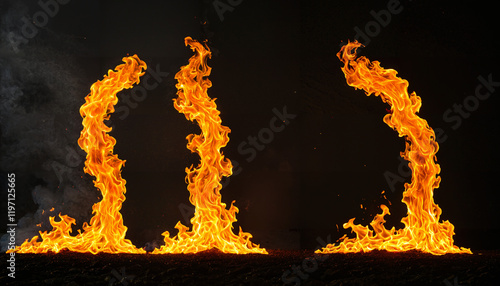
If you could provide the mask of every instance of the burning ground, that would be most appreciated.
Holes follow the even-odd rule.
[[[436,256],[413,251],[402,253],[391,253],[383,251],[375,251],[370,253],[314,255],[313,251],[293,251],[269,250],[269,255],[250,254],[246,255],[224,254],[216,252],[204,252],[196,254],[137,255],[129,254],[99,254],[62,252],[58,254],[16,254],[16,279],[11,279],[3,273],[0,282],[4,285],[165,285],[354,285],[496,285],[499,280],[500,251],[475,251],[473,255],[451,254]],[[7,254],[1,254],[4,262],[7,258]]]

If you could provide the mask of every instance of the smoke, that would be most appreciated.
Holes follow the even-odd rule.
[[[85,154],[76,143],[82,128],[79,108],[83,103],[89,87],[78,71],[79,57],[75,55],[82,52],[82,48],[73,42],[74,37],[62,36],[58,33],[54,33],[47,27],[39,31],[36,37],[24,44],[17,46],[12,45],[13,34],[20,35],[21,18],[31,14],[35,8],[27,6],[20,1],[2,1],[0,12],[0,128],[1,135],[0,156],[0,172],[5,173],[16,173],[16,216],[17,220],[16,237],[17,245],[37,234],[41,230],[52,230],[47,217],[59,214],[66,214],[76,219],[79,226],[91,217],[91,205],[98,200],[98,193],[93,186],[90,178],[83,173],[83,165]],[[3,235],[1,239],[2,251],[6,250],[7,235]],[[2,188],[2,198],[7,198],[6,190]],[[6,209],[6,203],[2,203],[2,209]]]

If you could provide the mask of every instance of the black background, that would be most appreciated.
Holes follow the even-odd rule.
[[[231,128],[230,142],[222,151],[239,166],[222,191],[222,200],[228,204],[234,199],[239,210],[237,226],[254,235],[254,241],[268,248],[315,248],[319,239],[334,241],[343,234],[342,225],[354,216],[358,223],[367,224],[387,201],[380,194],[384,190],[391,204],[388,226],[401,227],[400,218],[406,214],[406,207],[400,202],[404,183],[398,182],[393,193],[384,175],[387,171],[398,175],[399,152],[404,150],[404,140],[382,122],[387,106],[379,99],[347,86],[336,55],[342,43],[356,36],[355,26],[362,30],[375,18],[371,13],[387,9],[387,1],[231,1],[236,6],[219,16],[212,1],[73,1],[63,6],[33,38],[14,49],[8,40],[13,34],[22,35],[22,17],[32,18],[41,8],[33,1],[1,1],[1,58],[1,167],[3,183],[8,173],[14,172],[17,178],[16,197],[19,242],[48,228],[48,216],[60,212],[76,218],[78,226],[91,217],[91,206],[99,199],[90,177],[82,172],[84,155],[76,143],[82,127],[79,109],[92,84],[120,63],[123,56],[137,54],[152,67],[170,74],[123,118],[118,113],[112,116],[113,135],[117,140],[114,152],[127,161],[122,173],[127,182],[126,200],[121,211],[128,229],[127,236],[140,248],[147,242],[161,243],[161,233],[168,229],[172,234],[177,221],[185,222],[183,215],[189,205],[184,169],[200,159],[187,150],[185,136],[200,129],[173,108],[172,101],[176,93],[174,75],[192,56],[191,50],[184,46],[184,38],[208,39],[213,55],[209,63],[212,68],[210,96],[216,99],[223,123]],[[499,122],[495,108],[498,104],[497,90],[455,128],[442,117],[446,110],[474,95],[480,76],[500,81],[498,66],[497,22],[491,2],[451,3],[400,0],[398,12],[372,37],[360,54],[381,62],[383,67],[396,69],[422,99],[423,105],[419,114],[434,129],[441,128],[444,133],[437,156],[443,182],[433,198],[443,210],[441,220],[449,220],[455,225],[457,245],[477,249],[497,248],[495,235],[500,229],[497,208],[499,197],[497,181],[499,155],[495,148]],[[286,106],[288,113],[296,115],[253,160],[238,150],[238,146],[269,125],[274,109],[281,111]],[[6,187],[2,186],[2,209],[6,209]],[[65,170],[58,179],[56,166]],[[127,106],[123,99],[117,106]],[[55,207],[54,212],[42,212]]]

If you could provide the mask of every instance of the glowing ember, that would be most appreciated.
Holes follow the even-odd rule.
[[[222,155],[220,149],[228,144],[230,128],[221,125],[221,119],[215,103],[207,94],[207,89],[211,87],[211,82],[208,78],[212,69],[207,65],[206,60],[211,57],[211,52],[207,47],[187,36],[185,42],[196,54],[189,61],[188,65],[182,67],[175,77],[177,81],[178,96],[174,101],[174,106],[179,112],[184,113],[188,120],[197,122],[203,132],[199,135],[192,134],[186,137],[188,141],[187,148],[200,155],[201,163],[196,167],[186,168],[188,187],[190,194],[190,201],[195,207],[195,213],[191,221],[193,227],[191,231],[179,222],[174,227],[180,231],[174,238],[170,238],[168,231],[163,232],[165,245],[152,252],[156,254],[165,253],[194,253],[209,250],[215,248],[223,252],[240,254],[253,253],[267,253],[266,250],[251,242],[252,235],[239,230],[239,235],[234,234],[232,224],[237,221],[236,216],[238,208],[231,204],[230,208],[226,210],[226,204],[221,202],[220,183],[222,176],[230,176],[232,172],[232,163]]]
[[[337,55],[344,64],[343,69],[348,85],[364,90],[368,96],[374,94],[390,105],[391,109],[389,114],[384,117],[383,121],[392,128],[398,131],[400,137],[406,137],[406,150],[400,155],[407,160],[412,171],[412,179],[410,184],[405,184],[402,202],[406,204],[409,215],[401,220],[405,228],[396,231],[394,227],[388,231],[384,226],[384,215],[390,214],[387,206],[381,204],[382,214],[377,214],[370,224],[373,230],[366,226],[354,224],[354,218],[343,225],[345,229],[350,228],[356,233],[356,238],[341,237],[339,245],[329,244],[317,253],[331,253],[366,252],[376,249],[394,252],[412,250],[418,250],[438,255],[449,253],[472,253],[469,249],[456,247],[453,242],[454,226],[448,221],[438,222],[442,211],[433,199],[433,190],[439,187],[440,179],[439,175],[440,167],[436,162],[436,154],[438,150],[438,144],[435,140],[435,134],[426,121],[416,115],[421,106],[421,98],[414,93],[407,95],[408,81],[397,77],[397,71],[392,69],[383,69],[378,61],[371,62],[365,57],[356,58],[356,49],[362,45],[355,41],[342,47]]]
[[[139,77],[145,74],[146,64],[135,55],[123,58],[124,63],[116,67],[116,71],[109,71],[102,81],[98,81],[91,86],[91,93],[85,98],[86,102],[80,109],[84,127],[78,142],[80,147],[87,152],[86,162],[84,168],[85,172],[96,177],[94,184],[102,192],[102,200],[92,206],[94,216],[90,219],[90,224],[84,223],[82,232],[75,236],[70,235],[71,225],[76,223],[74,219],[66,215],[59,214],[60,221],[55,221],[55,217],[49,217],[50,222],[53,227],[51,232],[39,232],[43,241],[38,241],[38,236],[33,237],[31,241],[26,240],[22,245],[17,247],[13,251],[21,253],[45,253],[49,251],[57,253],[64,249],[77,252],[90,252],[94,254],[101,252],[112,253],[146,253],[141,249],[137,249],[125,236],[127,229],[123,223],[122,216],[119,211],[125,198],[125,181],[121,176],[121,168],[125,162],[112,153],[116,140],[107,134],[112,130],[104,124],[104,120],[108,120],[118,101],[116,94],[121,90],[130,88],[135,84],[139,83]]]

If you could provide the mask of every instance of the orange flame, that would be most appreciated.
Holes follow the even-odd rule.
[[[382,68],[377,60],[372,62],[364,56],[356,58],[356,49],[362,45],[356,41],[342,47],[337,56],[345,64],[342,68],[348,84],[356,88],[363,89],[368,96],[372,94],[381,97],[382,101],[390,105],[391,111],[382,119],[386,124],[398,131],[400,137],[406,137],[406,150],[400,154],[405,159],[409,161],[409,166],[412,171],[412,179],[410,184],[406,183],[402,201],[407,207],[409,215],[401,220],[405,228],[397,230],[393,229],[387,230],[384,226],[384,215],[390,214],[387,206],[381,204],[382,214],[377,214],[370,224],[373,230],[365,226],[354,224],[354,218],[343,225],[345,229],[350,228],[356,233],[356,238],[340,238],[340,245],[329,244],[317,253],[330,253],[367,252],[375,249],[394,252],[414,250],[440,255],[448,253],[472,253],[469,249],[456,247],[453,242],[454,226],[449,221],[439,222],[442,211],[433,199],[434,189],[438,188],[441,179],[438,175],[441,167],[436,163],[436,154],[439,148],[438,144],[435,139],[435,134],[426,121],[416,115],[421,106],[421,98],[414,92],[409,95],[407,91],[409,83],[405,80],[397,77],[397,70]]]
[[[136,56],[122,58],[125,63],[116,67],[116,71],[109,71],[102,81],[98,81],[91,86],[91,93],[85,98],[86,102],[80,109],[80,113],[83,118],[83,129],[78,141],[79,145],[87,154],[84,170],[87,173],[96,177],[94,184],[102,192],[102,200],[92,206],[93,214],[89,224],[84,223],[82,227],[84,231],[75,236],[70,236],[71,226],[76,220],[68,216],[59,214],[60,221],[55,221],[55,217],[49,217],[50,223],[53,227],[51,232],[39,232],[43,241],[38,242],[38,236],[33,237],[30,241],[26,240],[21,246],[16,247],[13,251],[21,253],[45,253],[49,251],[57,253],[64,249],[77,252],[90,252],[94,254],[101,252],[112,253],[145,253],[143,249],[138,249],[125,237],[127,229],[124,225],[120,210],[125,197],[125,181],[121,176],[121,168],[125,162],[112,153],[116,140],[107,133],[112,129],[104,124],[104,120],[108,120],[118,101],[117,94],[121,90],[130,88],[135,84],[139,83],[139,77],[145,74],[146,64]]]
[[[168,231],[163,232],[165,244],[159,249],[155,249],[154,254],[169,253],[195,253],[216,248],[223,252],[240,254],[255,253],[266,254],[266,250],[251,242],[252,235],[242,231],[240,226],[238,235],[234,234],[232,224],[237,221],[236,216],[238,210],[233,201],[228,211],[225,203],[222,203],[220,193],[222,176],[229,176],[233,173],[231,161],[225,158],[219,150],[228,143],[230,129],[222,125],[215,101],[208,96],[207,91],[212,85],[211,81],[207,78],[212,70],[205,61],[212,56],[209,48],[187,36],[185,43],[197,54],[190,58],[188,65],[182,67],[175,77],[179,81],[176,85],[178,98],[174,99],[174,108],[185,115],[186,119],[197,122],[201,129],[201,135],[190,134],[187,138],[188,142],[187,149],[200,154],[201,162],[197,167],[186,168],[188,187],[190,194],[190,201],[195,207],[195,213],[191,221],[193,227],[191,231],[179,222],[174,227],[180,231],[174,238],[170,238]]]

